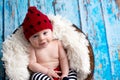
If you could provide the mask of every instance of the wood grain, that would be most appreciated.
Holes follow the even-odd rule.
[[[73,24],[77,25],[77,27],[81,28],[80,24],[81,26],[80,20],[79,9],[78,5],[78,1],[76,0],[72,1],[74,0],[55,0],[55,6],[54,4],[55,9],[55,13],[56,15],[60,15],[65,18],[72,22]]]
[[[120,20],[118,16],[116,15],[120,12],[119,11],[114,0],[113,1],[109,0],[108,1],[102,0],[101,0],[103,9],[104,19],[105,23],[106,33],[107,37],[106,35],[108,46],[108,48],[107,48],[109,51],[110,65],[108,66],[111,66],[111,75],[113,80],[120,79],[120,71],[119,73],[120,67],[119,53],[120,47],[120,37],[117,36],[120,36]]]
[[[3,62],[1,61],[2,55],[1,48],[2,50],[2,43],[4,38],[3,35],[4,35],[3,32],[4,32],[3,28],[4,24],[3,25],[4,21],[4,17],[3,19],[4,14],[3,9],[3,1],[0,1],[0,80],[4,80],[5,78],[5,73],[3,65]]]
[[[46,14],[52,14],[53,16],[54,12],[54,5],[53,7],[54,3],[54,0],[30,0],[30,6],[35,6],[41,11]]]
[[[83,33],[84,31],[87,36],[88,34],[88,39],[89,39],[92,45],[95,59],[95,63],[94,78],[96,80],[103,80],[103,79],[107,80],[111,80],[111,69],[109,55],[108,46],[106,37],[105,24],[103,14],[102,8],[100,0],[79,0],[80,11],[81,17],[82,27]]]
[[[28,5],[27,4],[28,4],[26,0],[4,0],[4,32],[5,30],[4,35],[6,37],[9,35],[22,23],[23,19],[24,18],[27,11]],[[22,4],[26,4],[27,5],[20,5]]]

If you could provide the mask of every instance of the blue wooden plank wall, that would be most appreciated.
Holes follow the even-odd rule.
[[[92,45],[94,53],[95,61],[95,67],[94,76],[94,80],[120,80],[120,0],[1,0],[0,3],[0,51],[2,48],[2,43],[8,35],[10,35],[22,22],[24,18],[28,8],[28,6],[35,6],[39,8],[43,13],[50,14],[58,15],[58,14],[69,20],[83,30],[83,32],[87,35],[89,40]],[[5,78],[3,63],[0,59],[0,79],[0,80],[4,80]],[[0,58],[2,57],[2,52],[0,52]]]

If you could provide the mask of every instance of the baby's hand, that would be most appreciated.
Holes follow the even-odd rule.
[[[47,75],[51,77],[52,79],[52,77],[56,78],[60,78],[60,77],[53,69],[49,69],[47,73]]]

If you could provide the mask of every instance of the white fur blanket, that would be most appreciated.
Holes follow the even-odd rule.
[[[66,20],[59,16],[49,16],[49,18],[51,21],[53,26],[53,30],[54,38],[56,38],[60,40],[62,40],[63,44],[65,49],[67,49],[67,55],[70,62],[70,67],[74,69],[78,72],[78,80],[84,80],[90,72],[90,60],[89,51],[87,46],[89,46],[88,40],[87,40],[85,35],[82,33],[74,30],[76,29],[72,26],[72,23]],[[29,59],[28,58],[29,54],[27,52],[27,47],[29,44],[25,39],[23,35],[22,28],[20,27],[15,33],[15,34],[10,35],[3,43],[3,48],[2,53],[3,51],[3,56],[2,60],[3,60],[5,64],[4,66],[7,74],[10,80],[28,80],[30,76],[30,74],[28,68],[27,69]]]

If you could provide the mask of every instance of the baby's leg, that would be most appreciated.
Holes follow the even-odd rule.
[[[69,72],[68,76],[68,80],[77,80],[77,72],[74,70],[70,69]]]
[[[40,73],[35,73],[32,75],[30,80],[51,80],[50,77],[45,74],[38,72]]]

